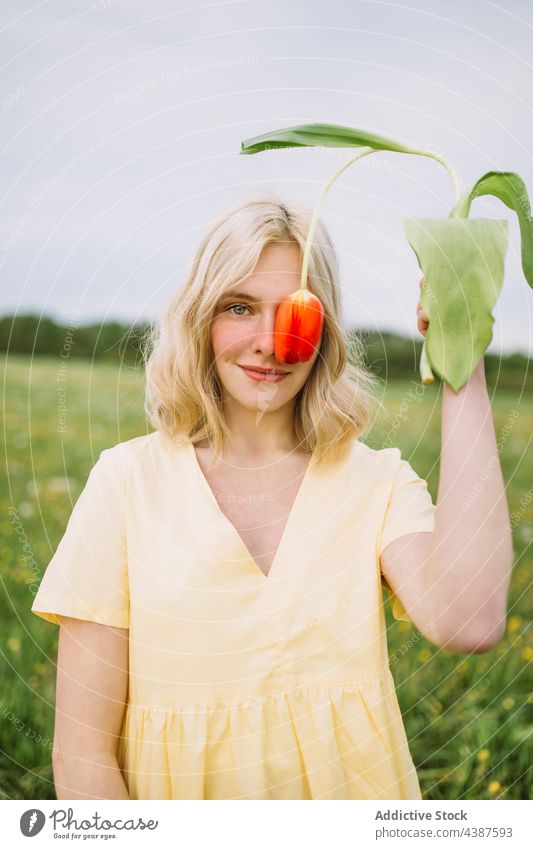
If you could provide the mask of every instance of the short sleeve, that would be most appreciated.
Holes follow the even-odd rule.
[[[394,449],[399,459],[399,464],[394,479],[385,515],[379,542],[379,556],[391,542],[405,535],[417,532],[432,532],[434,528],[436,507],[433,503],[426,481],[418,476],[409,463],[401,458],[399,449]],[[412,621],[400,600],[389,585],[383,574],[381,577],[382,585],[390,592],[392,607],[393,618],[405,621]]]
[[[59,624],[61,615],[124,628],[129,628],[129,591],[126,534],[126,493],[124,479],[115,448],[103,450],[90,473],[85,486],[74,506],[64,534],[46,570],[31,608],[33,613],[54,624]]]

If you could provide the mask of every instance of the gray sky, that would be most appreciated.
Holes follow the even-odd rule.
[[[199,240],[209,223],[235,201],[267,189],[286,201],[313,207],[323,183],[354,151],[287,150],[240,157],[240,141],[271,129],[306,122],[330,122],[364,128],[438,151],[454,164],[466,189],[488,170],[513,170],[523,177],[533,200],[532,137],[532,72],[533,6],[526,0],[495,3],[484,0],[413,0],[409,3],[353,0],[234,0],[230,2],[116,2],[109,0],[91,2],[4,0],[0,9],[3,68],[1,78],[2,166],[0,254],[1,314],[32,310],[67,321],[155,319],[183,280]],[[329,192],[323,214],[340,255],[345,324],[392,330],[421,339],[416,327],[419,269],[402,232],[405,217],[447,217],[454,200],[447,172],[430,159],[380,152],[345,171]],[[510,238],[504,288],[495,311],[494,338],[489,351],[532,351],[533,295],[521,273],[518,223],[513,213],[495,199],[474,201],[471,217],[508,218]]]

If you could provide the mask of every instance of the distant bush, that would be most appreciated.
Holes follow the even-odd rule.
[[[77,357],[122,362],[130,364],[141,364],[140,343],[150,326],[149,323],[127,325],[114,321],[89,325],[69,326],[58,324],[51,319],[32,315],[19,315],[15,317],[7,316],[0,318],[0,351],[41,355],[58,356],[66,349],[70,357]]]

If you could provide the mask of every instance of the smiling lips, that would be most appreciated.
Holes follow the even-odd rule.
[[[247,377],[258,381],[279,382],[287,376],[287,373],[273,370],[262,370],[258,368],[248,368],[244,366],[240,366]]]

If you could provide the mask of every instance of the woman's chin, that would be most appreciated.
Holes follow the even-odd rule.
[[[233,403],[251,412],[266,412],[277,408],[285,403],[287,399],[282,400],[282,395],[279,388],[276,384],[271,384],[264,382],[258,382],[256,386],[251,386],[248,391],[244,392],[240,386],[238,391],[234,390],[230,387],[225,387],[225,396]]]

